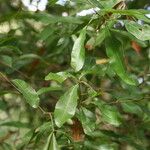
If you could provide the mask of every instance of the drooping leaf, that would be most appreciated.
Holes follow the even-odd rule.
[[[54,133],[51,133],[48,138],[45,146],[43,150],[59,150],[59,148],[55,137]]]
[[[39,104],[40,99],[39,98],[37,92],[28,84],[24,81],[19,79],[15,79],[11,81],[13,82],[13,83],[19,90],[23,95],[23,96],[27,102],[28,103],[34,108],[37,108]]]
[[[121,43],[114,37],[110,35],[110,36],[107,37],[105,43],[107,56],[110,58],[110,62],[111,66],[116,73],[122,80],[128,84],[132,85],[136,85],[136,84],[135,80],[130,77],[126,70],[126,68],[124,64],[123,57],[123,52],[121,51],[122,49]]]
[[[79,120],[82,124],[83,128],[85,134],[90,135],[91,135],[95,128],[95,117],[93,113],[87,109],[83,107],[82,107],[77,116]]]
[[[56,104],[54,114],[55,122],[58,127],[61,127],[68,119],[72,118],[75,113],[77,105],[78,95],[78,85],[76,85],[72,87],[61,97],[60,98]]]
[[[72,75],[66,72],[62,72],[54,73],[50,72],[45,78],[45,80],[52,80],[56,81],[60,83],[64,82],[67,78],[71,77]]]
[[[136,38],[142,40],[140,41],[150,40],[150,26],[146,24],[142,25],[139,24],[133,21],[125,21],[125,26],[128,31],[129,32],[136,37]]]
[[[98,100],[93,103],[96,105],[97,105],[100,111],[102,116],[102,120],[106,122],[115,126],[119,126],[122,122],[122,119],[121,114],[120,114],[118,109],[117,108],[117,107],[109,105],[108,105],[105,103],[99,100]]]
[[[81,70],[84,64],[85,58],[85,51],[84,44],[86,36],[86,28],[83,28],[81,31],[79,36],[76,40],[73,47],[71,55],[71,65],[72,67],[76,72]]]

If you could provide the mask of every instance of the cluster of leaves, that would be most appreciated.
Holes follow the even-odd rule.
[[[147,16],[149,10],[139,9],[127,9],[134,8],[133,2],[128,2],[121,0],[70,0],[63,6],[57,5],[55,0],[50,0],[45,12],[27,12],[21,2],[15,1],[11,3],[8,1],[2,0],[2,10],[4,14],[0,16],[0,47],[0,78],[1,82],[0,91],[0,112],[3,112],[0,116],[0,125],[3,130],[0,131],[0,149],[8,150],[37,149],[52,150],[67,149],[100,150],[116,150],[129,149],[148,150],[150,147],[149,141],[150,133],[150,97],[149,93],[150,89],[149,77],[150,69],[149,61],[150,57],[150,20]],[[89,9],[95,7],[100,8],[90,15],[82,16],[75,15],[85,9]],[[145,5],[149,2],[143,1],[136,4],[140,7]],[[62,16],[63,12],[68,16]]]

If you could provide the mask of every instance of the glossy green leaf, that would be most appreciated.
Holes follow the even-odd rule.
[[[106,48],[106,52],[108,57],[110,58],[110,62],[111,66],[116,73],[122,80],[128,84],[132,85],[136,85],[136,84],[135,80],[130,77],[126,70],[126,68],[124,64],[123,54],[122,47],[121,43],[114,37],[110,35],[111,36],[107,37],[105,42]]]
[[[61,127],[68,119],[72,118],[75,113],[77,105],[78,95],[78,87],[80,86],[76,85],[72,87],[61,97],[60,98],[56,104],[54,114],[55,122],[58,127]]]
[[[68,72],[64,72],[52,73],[50,72],[45,78],[45,80],[52,80],[56,81],[60,83],[64,82],[67,78],[71,77],[71,74],[67,73]]]
[[[128,32],[129,32],[136,37],[136,38],[142,40],[140,41],[150,40],[150,26],[146,24],[145,25],[141,25],[133,21],[125,21],[125,25]]]
[[[34,108],[37,108],[39,104],[40,99],[39,98],[37,92],[28,84],[24,81],[19,79],[15,79],[13,80],[12,81],[12,82],[19,90],[23,95],[23,96],[27,102],[28,103]]]
[[[59,150],[59,148],[55,137],[54,133],[51,133],[48,138],[45,146],[43,150]]]
[[[72,67],[76,72],[81,70],[84,64],[85,58],[85,51],[84,44],[86,36],[86,28],[82,29],[79,36],[76,40],[73,47],[71,55],[71,65]]]
[[[115,126],[119,126],[122,122],[122,119],[121,114],[120,114],[118,109],[116,108],[118,107],[108,105],[105,103],[99,100],[98,100],[93,103],[96,105],[97,105],[100,111],[102,116],[102,120],[106,122]]]

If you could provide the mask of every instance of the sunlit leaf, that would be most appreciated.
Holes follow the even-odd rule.
[[[82,107],[77,116],[81,123],[82,123],[83,129],[85,134],[90,135],[91,135],[95,128],[95,117],[93,113],[87,109],[83,107]]]
[[[119,126],[122,122],[122,118],[121,114],[120,114],[118,109],[117,108],[117,107],[109,105],[108,105],[105,103],[99,100],[97,101],[95,101],[94,104],[98,106],[99,109],[102,116],[102,120],[106,122],[115,126]]]
[[[68,119],[72,118],[75,113],[77,105],[78,95],[78,87],[80,86],[76,85],[72,87],[61,97],[60,98],[56,104],[54,114],[55,122],[58,127],[61,127]]]
[[[52,80],[56,81],[60,83],[64,82],[67,78],[71,77],[72,75],[66,72],[62,72],[54,73],[50,72],[45,78],[45,80]]]
[[[36,108],[38,107],[39,103],[40,100],[36,91],[28,84],[24,81],[19,79],[15,79],[11,81],[13,82],[13,83],[19,90],[23,95],[23,96],[27,102],[28,103],[33,107]]]
[[[82,29],[79,36],[76,40],[73,47],[71,55],[71,65],[72,67],[76,72],[81,70],[84,64],[85,58],[85,51],[84,44],[86,36],[86,28]]]
[[[126,21],[125,24],[126,28],[128,31],[129,32],[136,37],[136,38],[142,40],[140,41],[150,40],[150,26],[146,24],[145,25],[141,25],[133,21]]]

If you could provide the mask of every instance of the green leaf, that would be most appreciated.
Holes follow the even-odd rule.
[[[52,87],[44,87],[38,90],[37,93],[39,95],[41,95],[48,92],[53,91],[61,91],[62,89],[63,88],[59,86],[56,86]]]
[[[97,105],[100,110],[102,116],[102,120],[109,123],[110,124],[114,125],[115,126],[119,126],[122,122],[121,114],[119,112],[117,108],[118,107],[108,105],[105,103],[99,100],[97,101],[95,101],[94,104]]]
[[[59,150],[59,148],[55,137],[54,133],[51,133],[48,138],[47,141],[47,142],[43,150]]]
[[[50,24],[61,23],[59,22],[63,23],[67,23],[72,24],[70,23],[77,24],[81,24],[82,22],[79,18],[75,17],[67,16],[69,17],[65,17],[61,16],[63,17],[51,15],[47,13],[38,13],[36,14],[35,15],[35,16],[37,20],[43,22],[41,23]]]
[[[25,134],[21,139],[21,143],[17,145],[17,149],[22,149],[29,144],[32,139],[36,136],[35,132],[32,130],[30,130],[26,133]]]
[[[6,122],[0,122],[0,126],[6,126],[20,128],[29,128],[29,124],[28,123],[24,123],[19,121],[10,121]]]
[[[8,67],[12,67],[12,58],[9,56],[5,55],[1,55],[0,58],[1,62],[5,65],[10,66]]]
[[[83,107],[82,107],[77,116],[79,120],[82,124],[83,128],[85,134],[89,135],[93,134],[92,133],[95,129],[95,116],[92,112],[87,109]]]
[[[39,37],[41,40],[45,40],[49,37],[54,33],[54,29],[53,31],[50,25],[47,26],[40,32]]]
[[[110,35],[110,36],[107,37],[105,43],[106,51],[107,55],[110,59],[110,63],[113,69],[116,73],[122,80],[128,84],[132,85],[136,85],[136,83],[129,75],[126,70],[126,68],[124,64],[123,57],[123,52],[121,51],[122,49],[121,43],[114,37]]]
[[[21,55],[19,54],[23,54],[22,53],[18,47],[7,45],[2,46],[0,48],[0,52],[11,52],[11,51],[15,53]]]
[[[89,87],[87,91],[89,96],[90,97],[95,97],[99,95],[91,86],[90,89]]]
[[[142,40],[140,41],[150,40],[150,26],[146,24],[142,25],[139,24],[133,21],[125,21],[125,26],[128,32],[129,32],[136,37],[136,38]]]
[[[19,79],[15,79],[11,81],[13,82],[13,83],[19,90],[23,95],[23,96],[27,102],[28,103],[34,108],[37,108],[39,104],[40,99],[39,98],[37,92],[28,84],[24,81]]]
[[[6,110],[8,107],[8,103],[4,100],[0,99],[0,110]],[[0,91],[0,95],[1,97],[1,93]],[[3,94],[2,93],[2,95],[3,95]]]
[[[84,44],[86,36],[86,28],[83,28],[81,31],[79,36],[76,40],[73,47],[71,55],[71,65],[72,67],[76,72],[81,70],[84,64],[85,58],[85,51]]]
[[[140,20],[142,20],[148,23],[150,23],[150,20],[147,16],[146,18],[146,14],[149,14],[149,11],[148,10],[138,9],[139,10],[135,9],[129,9],[131,10],[123,9],[125,10],[119,9],[101,9],[101,14],[102,12],[109,13],[113,13],[123,15],[131,16],[135,17]]]
[[[101,8],[102,7],[101,3],[97,0],[89,0],[91,4],[92,3],[95,7],[97,7]]]
[[[44,123],[40,126],[37,128],[36,128],[35,132],[42,133],[42,134],[46,131],[50,131],[52,128],[51,122],[46,122]]]
[[[61,127],[66,121],[74,116],[76,110],[78,97],[78,87],[80,86],[76,85],[72,87],[61,97],[60,98],[55,107],[54,116],[56,125],[59,127]]]
[[[105,30],[103,28],[102,31],[101,29],[99,33],[97,33],[96,41],[95,42],[95,46],[100,46],[104,40],[105,38]]]
[[[125,103],[124,102],[120,104],[122,105],[124,111],[128,113],[136,114],[140,116],[144,115],[143,114],[143,112],[140,106],[135,103],[131,102]]]
[[[106,0],[104,1],[100,1],[101,5],[105,8],[111,8],[115,6],[117,4],[123,0]]]
[[[52,72],[50,72],[45,78],[45,80],[52,80],[56,81],[60,83],[64,82],[67,78],[71,77],[72,75],[66,72],[50,73]]]

